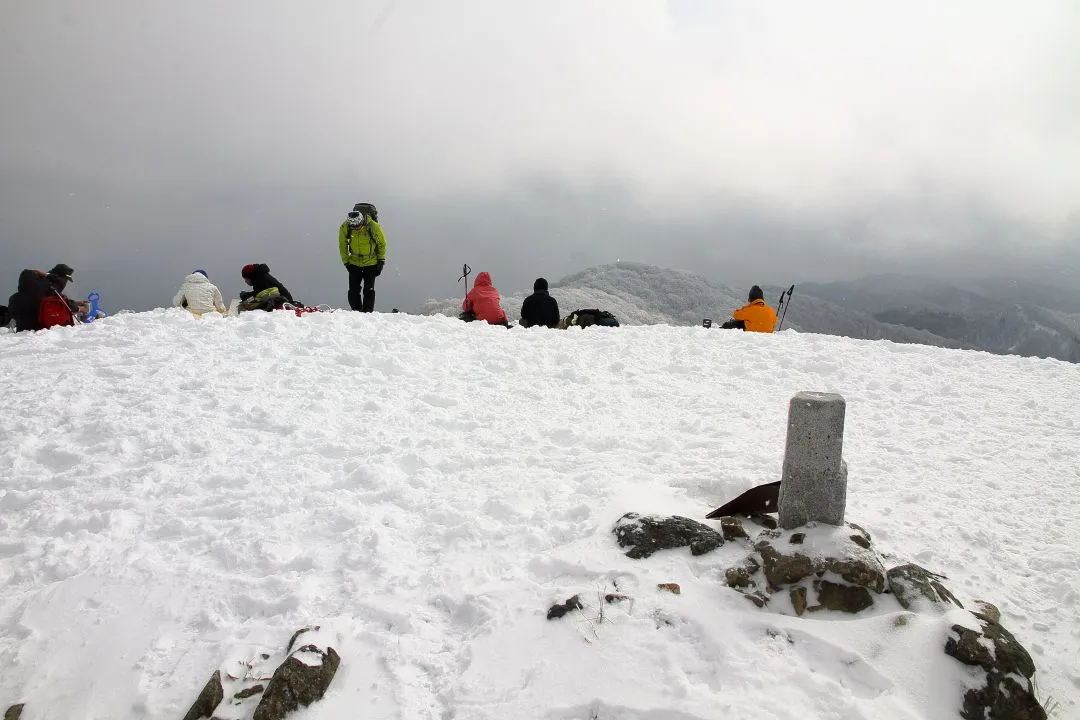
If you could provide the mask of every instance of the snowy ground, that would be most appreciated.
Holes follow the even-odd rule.
[[[1080,365],[786,332],[773,336],[663,326],[557,331],[494,328],[434,316],[275,313],[197,320],[179,309],[110,317],[90,326],[0,337],[0,709],[25,701],[24,718],[180,718],[216,667],[279,650],[295,629],[316,622],[335,639],[343,663],[326,699],[295,716],[310,720],[354,718],[778,718],[956,718],[964,672],[941,652],[947,619],[921,616],[897,629],[898,606],[888,596],[862,615],[800,618],[757,608],[723,585],[723,569],[746,554],[733,544],[697,558],[681,549],[631,561],[616,546],[609,528],[627,510],[702,516],[749,486],[780,479],[787,401],[797,390],[839,391],[848,401],[845,455],[850,467],[848,518],[865,526],[888,557],[942,572],[961,600],[983,599],[1001,606],[1004,623],[1034,655],[1040,695],[1060,702],[1059,718],[1080,717],[1080,498]],[[551,603],[617,585],[635,598],[632,607],[609,608],[599,626],[574,616],[548,622],[543,615]],[[680,582],[680,596],[657,591],[657,582]]]

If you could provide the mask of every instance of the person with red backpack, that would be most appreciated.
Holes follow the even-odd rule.
[[[59,325],[73,325],[77,323],[77,313],[89,311],[89,303],[71,300],[63,294],[68,282],[72,282],[74,269],[63,263],[56,265],[47,273],[37,270],[26,269],[20,274],[18,290],[9,301],[9,313],[16,326],[16,331],[36,330],[45,329]]]

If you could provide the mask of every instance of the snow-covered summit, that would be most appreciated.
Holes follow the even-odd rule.
[[[752,486],[780,478],[788,398],[802,390],[836,391],[847,399],[848,518],[864,527],[890,563],[914,562],[947,577],[948,586],[966,606],[978,598],[999,605],[1006,625],[1033,654],[1040,693],[1061,703],[1060,718],[1077,715],[1080,553],[1077,549],[1080,366],[1060,362],[789,332],[770,336],[660,325],[561,330],[498,328],[443,317],[335,312],[297,316],[283,312],[197,319],[178,309],[109,317],[90,326],[0,336],[0,709],[26,702],[23,718],[181,718],[216,667],[251,667],[280,652],[295,630],[316,624],[342,660],[327,696],[297,718],[396,718],[956,718],[970,671],[942,652],[951,616],[907,615],[888,596],[855,616],[826,612],[799,618],[781,601],[760,610],[724,582],[724,569],[746,553],[731,543],[695,558],[684,547],[633,561],[617,546],[611,528],[628,511],[697,517]],[[545,610],[577,593],[588,600],[615,586],[633,598],[596,619],[595,608],[549,622]],[[680,596],[657,589],[659,583],[679,583]]]

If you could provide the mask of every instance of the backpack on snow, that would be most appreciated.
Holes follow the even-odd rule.
[[[568,316],[565,321],[565,326],[568,327],[572,326],[585,327],[596,325],[612,327],[620,327],[619,322],[611,312],[595,309],[583,309],[575,311]]]
[[[38,329],[45,329],[57,326],[71,326],[75,324],[75,316],[65,301],[57,295],[44,297],[39,304],[38,319]]]

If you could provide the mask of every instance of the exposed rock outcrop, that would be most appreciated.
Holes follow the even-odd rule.
[[[624,548],[631,548],[625,553],[628,557],[636,559],[648,557],[659,550],[689,546],[692,555],[701,555],[722,546],[724,542],[724,536],[712,528],[692,519],[680,516],[667,517],[654,515],[642,516],[631,511],[620,518],[613,529],[620,546]]]

